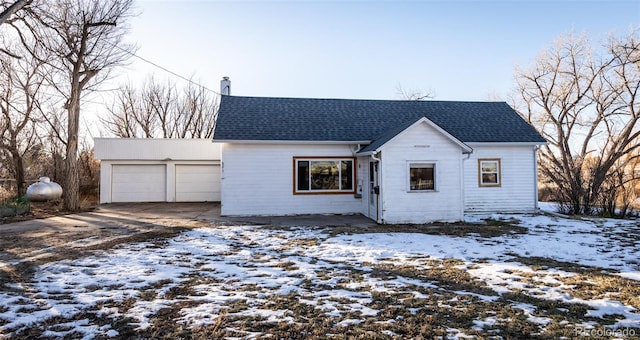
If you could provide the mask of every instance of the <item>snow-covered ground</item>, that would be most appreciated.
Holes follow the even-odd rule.
[[[54,262],[39,267],[32,281],[3,287],[0,293],[0,338],[36,327],[45,331],[41,336],[58,337],[69,335],[76,337],[119,336],[117,327],[103,320],[133,320],[134,328],[142,330],[152,327],[156,312],[172,306],[177,309],[176,322],[191,328],[215,323],[221,316],[230,321],[247,317],[268,324],[301,322],[295,312],[274,302],[274,297],[293,299],[332,320],[335,328],[354,327],[374,318],[380,327],[399,320],[385,319],[384,306],[376,299],[380,295],[400,294],[414,303],[440,296],[437,308],[449,308],[463,297],[471,302],[491,306],[500,301],[519,313],[541,333],[558,326],[586,329],[630,329],[640,336],[640,307],[614,293],[588,296],[579,290],[576,278],[590,278],[589,273],[619,278],[631,288],[640,286],[640,228],[636,222],[605,219],[568,219],[546,215],[468,216],[469,222],[481,222],[486,218],[497,220],[517,220],[528,232],[489,237],[473,234],[462,237],[416,233],[357,233],[332,236],[325,229],[304,227],[283,229],[254,226],[232,226],[194,229],[167,240],[125,245],[79,259]],[[470,328],[445,326],[448,338],[463,338],[470,334],[494,334],[508,318],[486,309],[475,316]],[[588,306],[584,318],[562,320],[558,315],[548,316],[534,301],[560,302],[563,310],[573,305]],[[446,266],[463,274],[464,282],[444,281]],[[415,316],[428,306],[419,303],[407,309]],[[510,300],[503,298],[511,293],[533,299]],[[239,327],[234,333],[257,337],[261,332],[245,332]],[[391,329],[383,334],[396,335]],[[99,316],[99,324],[91,315]],[[235,327],[231,321],[225,327]]]

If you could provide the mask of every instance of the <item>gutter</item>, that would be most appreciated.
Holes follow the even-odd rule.
[[[549,144],[546,142],[466,142],[465,144],[469,145],[478,146],[529,146],[529,145],[533,146],[537,146]]]
[[[349,145],[368,144],[372,142],[368,140],[344,141],[333,141],[323,140],[319,141],[303,140],[246,140],[224,139],[216,139],[212,139],[213,143],[246,144],[312,144],[325,145],[330,144],[343,145]]]

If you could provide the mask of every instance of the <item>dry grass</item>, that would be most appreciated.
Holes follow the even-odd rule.
[[[429,269],[424,270],[388,264],[375,266],[370,273],[372,278],[388,278],[401,276],[425,283],[433,283],[434,286],[408,286],[398,290],[379,291],[360,288],[361,293],[371,296],[365,307],[380,311],[375,315],[364,315],[356,310],[344,308],[341,316],[329,316],[325,312],[306,302],[310,297],[296,293],[268,295],[259,308],[266,310],[283,311],[292,321],[271,322],[258,315],[237,315],[254,307],[247,299],[232,300],[211,311],[212,317],[207,323],[193,327],[175,320],[181,317],[181,310],[201,303],[187,298],[198,294],[192,287],[206,283],[217,283],[215,279],[196,276],[168,290],[163,298],[172,298],[176,302],[160,310],[151,317],[151,327],[141,330],[136,328],[135,320],[99,315],[96,311],[108,305],[99,305],[70,319],[54,318],[36,327],[31,327],[11,336],[16,339],[42,338],[42,327],[64,324],[75,320],[88,319],[95,325],[111,324],[119,333],[117,338],[154,339],[206,339],[249,336],[259,334],[258,338],[304,339],[311,338],[369,339],[404,338],[423,339],[446,338],[456,334],[453,329],[478,339],[554,339],[560,337],[575,338],[575,324],[586,322],[602,324],[614,321],[585,317],[589,307],[578,304],[569,304],[535,298],[523,292],[516,291],[498,296],[480,282],[472,280],[468,273],[459,268],[459,260],[441,260],[429,260]],[[512,307],[514,303],[523,303],[536,307],[534,316],[550,318],[551,322],[543,328],[529,321],[521,309]],[[145,288],[150,297],[138,296],[140,300],[157,298],[157,293],[170,279]],[[136,304],[137,299],[133,298],[109,304],[124,312]],[[617,287],[622,282],[610,277],[602,280],[602,286]],[[326,300],[347,306],[354,301],[327,296]],[[478,328],[473,320],[494,319],[496,323]],[[362,272],[354,268],[342,268],[354,272],[351,276],[366,283]],[[340,321],[354,318],[360,322],[341,326]],[[629,296],[635,294],[637,286],[626,284]],[[315,283],[308,281],[301,285],[313,292]],[[258,287],[247,285],[244,289],[258,291]],[[82,335],[71,333],[68,338]]]
[[[588,300],[610,298],[640,310],[640,282],[613,275],[609,275],[596,272],[591,273],[586,273],[560,279],[566,284],[573,286],[572,295],[578,298]]]
[[[93,326],[111,325],[118,333],[117,339],[205,339],[250,337],[284,339],[390,339],[445,339],[463,333],[476,339],[541,339],[576,338],[575,326],[587,322],[597,325],[614,324],[616,315],[603,318],[588,317],[589,306],[577,303],[565,303],[534,296],[527,290],[515,290],[499,295],[484,282],[471,276],[463,261],[456,259],[428,259],[415,259],[415,265],[400,265],[389,259],[376,263],[361,263],[354,265],[335,263],[335,267],[318,269],[314,280],[304,279],[298,286],[299,291],[281,295],[254,283],[240,284],[236,278],[227,279],[213,275],[195,274],[180,280],[162,280],[140,289],[140,294],[120,301],[107,301],[89,307],[71,318],[56,317],[14,332],[11,339],[44,338],[43,329],[64,331],[72,328],[64,323],[87,319]],[[553,268],[577,274],[573,276],[556,278],[571,289],[571,295],[584,300],[610,298],[640,309],[640,283],[601,270],[546,258],[523,257],[514,255],[515,260],[532,268],[534,272],[513,271],[513,275],[530,287],[557,287],[561,284],[545,283],[538,281],[536,272]],[[0,284],[29,282],[34,269],[40,264],[61,259],[74,259],[129,243],[152,242],[159,248],[165,247],[166,240],[190,228],[174,228],[166,227],[121,237],[80,249],[65,249],[34,261],[6,267],[0,271]],[[490,221],[486,226],[459,224],[377,226],[368,228],[347,227],[326,229],[329,234],[406,232],[461,237],[475,234],[486,238],[525,233],[526,229],[513,225],[514,221]],[[294,248],[304,249],[320,245],[323,238],[284,239],[277,254],[253,252],[253,260],[243,265],[245,269],[263,266],[288,272],[298,271],[300,266],[285,255]],[[216,287],[233,286],[245,296],[211,307],[210,316],[201,324],[193,326],[183,321],[184,310],[207,303],[205,285]],[[137,320],[120,316],[104,314],[101,310],[115,307],[120,314],[130,311],[142,302],[152,302],[158,298],[169,302],[150,317],[151,327],[139,330]],[[272,321],[263,315],[247,313],[256,308],[283,314],[284,320]],[[372,282],[393,282],[399,279],[405,280],[405,284],[377,289]],[[359,300],[331,295],[333,289],[363,297]],[[335,305],[338,314],[331,314],[317,306],[322,303]],[[532,322],[531,317],[548,318],[550,322],[543,326]],[[525,312],[518,304],[530,305],[533,312]],[[243,249],[236,246],[226,254],[230,256]],[[90,291],[105,288],[95,284],[85,288]],[[78,333],[70,333],[65,338],[83,337]],[[259,250],[256,244],[246,244],[253,250]],[[493,320],[479,326],[477,320]],[[327,293],[315,300],[317,291]],[[71,299],[71,296],[58,295],[58,299]],[[354,304],[361,305],[361,309],[353,308]],[[376,312],[364,313],[365,308]],[[344,322],[351,319],[359,322]]]
[[[576,273],[585,273],[600,272],[602,269],[582,265],[578,264],[572,262],[560,261],[545,257],[531,257],[521,256],[517,254],[513,253],[506,253],[513,257],[515,261],[529,266],[535,270],[539,270],[551,268],[559,269],[564,271]]]
[[[192,331],[191,338],[195,340],[198,339],[214,339],[221,338],[224,336],[227,320],[227,313],[223,311],[219,314],[211,324],[195,327]]]
[[[516,221],[487,220],[486,224],[454,223],[412,224],[392,224],[365,226],[332,226],[325,229],[326,233],[332,236],[343,234],[385,233],[419,233],[431,235],[442,235],[460,237],[472,235],[488,238],[508,235],[527,234],[528,228],[516,225]]]

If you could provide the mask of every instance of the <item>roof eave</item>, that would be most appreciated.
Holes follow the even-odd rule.
[[[421,123],[425,123],[440,133],[445,137],[461,148],[463,154],[469,154],[473,152],[473,148],[466,143],[460,140],[449,133],[433,122],[429,119],[425,117],[421,117],[411,124],[387,140],[381,143],[376,149],[370,151],[360,152],[356,154],[363,155],[370,155],[378,153],[382,147],[391,141],[395,139],[399,135],[411,128]],[[375,141],[371,142],[374,143]]]
[[[369,140],[340,141],[324,140],[317,141],[315,140],[250,140],[228,139],[213,139],[213,143],[248,144],[317,144],[315,145],[324,144],[338,145],[340,144],[347,145],[368,144],[372,142]]]
[[[473,146],[534,146],[545,145],[549,144],[545,141],[546,142],[535,142],[531,141],[533,142],[466,142],[466,144]]]

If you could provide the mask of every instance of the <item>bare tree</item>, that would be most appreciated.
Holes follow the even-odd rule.
[[[25,7],[26,12],[30,10],[28,5],[30,4],[32,0],[19,0],[14,2],[5,0],[0,0],[0,8],[5,8],[0,14],[0,25],[7,23],[11,23],[17,20],[20,20],[20,18],[15,18],[14,14]],[[20,59],[21,55],[17,54],[2,46],[0,46],[0,51],[4,54],[13,58]],[[2,31],[3,45],[6,41],[6,31]]]
[[[416,101],[423,100],[431,99],[435,98],[435,93],[431,90],[427,91],[423,90],[419,90],[411,88],[407,89],[398,84],[396,88],[396,94],[400,99]]]
[[[18,195],[23,195],[26,190],[24,157],[38,141],[36,118],[40,116],[39,112],[42,98],[41,91],[44,81],[43,77],[39,73],[42,63],[30,58],[17,59],[12,57],[0,56],[0,112],[1,116],[0,125],[0,149],[4,154],[4,158],[10,162],[9,170],[16,182],[16,191]]]
[[[50,68],[47,77],[50,86],[56,90],[65,100],[64,107],[67,113],[67,130],[65,167],[66,173],[64,187],[64,208],[69,211],[79,210],[78,138],[82,96],[95,89],[109,77],[112,68],[122,64],[130,57],[133,47],[124,43],[123,39],[128,30],[126,21],[131,15],[133,0],[113,0],[109,1],[91,0],[33,0],[29,11],[17,21],[12,24],[24,45],[35,58],[45,63]]]
[[[119,90],[115,100],[109,109],[109,114],[102,118],[102,124],[110,133],[118,137],[133,138],[139,137],[146,138],[208,138],[212,137],[216,119],[217,107],[217,98],[214,93],[207,89],[191,82],[180,92],[173,82],[160,83],[152,77],[145,81],[142,89],[136,91],[130,85],[122,86]]]
[[[0,14],[0,24],[1,24],[8,21],[14,13],[21,9],[26,5],[32,1],[30,0],[18,0],[8,5],[4,0],[0,3],[3,7],[7,6],[6,7]]]
[[[183,92],[182,96],[179,100],[176,108],[177,112],[175,128],[176,132],[178,138],[212,138],[215,127],[217,108],[217,98],[207,89],[201,86],[197,86],[190,82]]]
[[[621,183],[611,178],[619,175],[637,156],[629,157],[639,146],[636,142],[640,134],[640,104],[638,93],[640,86],[639,31],[635,30],[624,38],[611,37],[599,54],[595,52],[586,38],[570,36],[558,39],[553,47],[541,54],[532,70],[519,70],[517,74],[518,94],[514,105],[525,118],[541,132],[548,142],[540,151],[542,175],[550,180],[557,189],[557,197],[563,202],[566,212],[574,214],[593,213],[594,205],[601,201],[604,191],[603,184]]]
[[[159,130],[160,135],[157,137],[168,138],[172,137],[175,131],[174,117],[177,97],[176,88],[174,84],[168,81],[163,85],[156,81],[152,76],[145,83],[143,87],[140,99],[142,106],[134,115],[140,118],[136,120],[144,131],[147,138],[152,138],[157,136]]]
[[[110,113],[108,117],[108,123],[105,123],[105,119],[101,119],[104,125],[110,133],[118,137],[129,138],[144,137],[139,134],[136,112],[139,111],[137,94],[133,88],[127,85],[120,88],[112,104],[107,109]]]
[[[602,209],[601,214],[607,217],[626,217],[630,212],[633,202],[637,198],[636,191],[636,186],[640,177],[638,173],[638,165],[640,165],[640,158],[634,153],[629,155],[618,161],[627,165],[613,167],[611,173],[601,186],[601,193],[598,197],[597,205]]]

